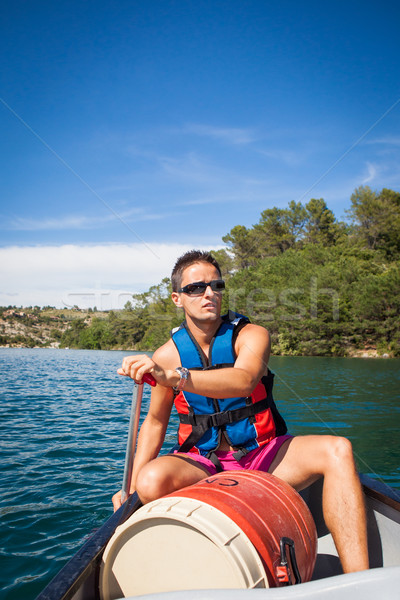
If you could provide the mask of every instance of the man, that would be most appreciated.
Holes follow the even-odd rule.
[[[142,502],[146,503],[200,480],[221,470],[244,468],[267,471],[284,480],[299,491],[323,476],[323,507],[325,521],[333,536],[344,572],[352,572],[368,568],[365,510],[362,491],[354,461],[351,444],[347,439],[333,436],[287,436],[285,423],[275,407],[272,397],[272,376],[267,367],[270,354],[270,339],[267,330],[238,315],[220,317],[223,285],[219,265],[209,253],[191,251],[179,258],[172,272],[172,299],[176,306],[184,309],[185,323],[151,358],[146,355],[127,356],[118,372],[140,382],[145,373],[152,373],[158,384],[152,391],[150,407],[140,431],[132,475],[131,493],[136,490]],[[163,443],[174,400],[180,417],[179,439],[180,447],[174,455],[158,456]],[[113,496],[114,510],[121,506],[121,491]]]

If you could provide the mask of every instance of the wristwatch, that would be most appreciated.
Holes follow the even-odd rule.
[[[176,385],[173,389],[178,392],[184,389],[185,386],[189,375],[189,371],[187,368],[183,367],[178,367],[174,370],[180,375],[180,380],[177,386]]]

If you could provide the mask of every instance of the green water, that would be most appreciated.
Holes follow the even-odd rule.
[[[270,364],[275,374],[275,398],[290,426],[291,433],[299,435],[314,433],[326,433],[344,436],[352,441],[358,467],[360,471],[399,489],[400,487],[400,360],[378,359],[360,359],[305,357],[272,357]]]
[[[133,382],[117,376],[116,371],[125,353],[119,352],[36,349],[0,349],[0,371],[2,375],[0,398],[0,446],[1,450],[0,511],[0,597],[16,600],[29,600],[35,597],[73,554],[93,529],[98,527],[112,513],[111,496],[121,485]],[[344,435],[352,441],[359,470],[400,490],[400,404],[399,400],[400,360],[282,357],[273,357],[270,365],[275,374],[275,400],[293,434],[324,433]],[[163,449],[167,451],[174,445],[177,419],[173,416]],[[148,408],[149,390],[145,385],[143,412]]]

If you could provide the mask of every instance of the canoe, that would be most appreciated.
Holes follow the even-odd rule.
[[[256,586],[252,589],[191,589],[189,597],[194,600],[256,600],[267,593],[274,600],[320,599],[325,600],[371,600],[377,598],[396,598],[400,588],[400,492],[364,475],[360,475],[366,501],[368,524],[368,539],[370,570],[357,573],[343,574],[332,538],[325,525],[322,514],[322,483],[319,481],[302,491],[301,495],[311,514],[315,525],[318,541],[315,564],[311,580],[300,584],[281,587],[270,587],[266,590]],[[119,510],[115,513],[94,533],[38,596],[36,600],[97,600],[103,597],[100,587],[103,557],[116,529],[133,517],[142,506],[137,496],[133,494]],[[188,589],[133,596],[149,600],[180,600],[188,597]],[[158,565],[153,565],[154,577],[157,577]]]

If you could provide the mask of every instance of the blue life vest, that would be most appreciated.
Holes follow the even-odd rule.
[[[199,453],[210,458],[214,451],[218,449],[223,432],[229,444],[236,450],[234,456],[238,460],[250,451],[267,443],[277,436],[285,434],[287,430],[285,422],[277,410],[272,395],[273,373],[269,370],[267,375],[260,380],[250,397],[240,397],[221,399],[208,397],[183,390],[176,396],[174,401],[180,420],[178,435],[179,451]],[[234,347],[236,336],[240,329],[250,322],[248,318],[231,311],[222,317],[222,322],[210,345],[208,361],[204,354],[185,323],[172,331],[172,338],[178,350],[182,366],[192,370],[201,370],[233,367],[236,359]]]

